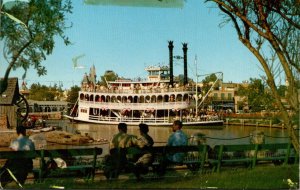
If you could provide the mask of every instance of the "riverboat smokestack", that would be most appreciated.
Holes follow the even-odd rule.
[[[188,45],[187,43],[183,43],[183,49],[182,47],[184,56],[183,58],[184,60],[184,79],[183,83],[184,85],[188,84],[188,80],[187,65],[187,49],[188,51],[187,45]]]
[[[174,46],[173,45],[173,41],[169,41],[169,46],[168,44],[169,52],[169,61],[170,77],[170,84],[173,88],[173,82],[174,84],[173,79],[173,50]]]

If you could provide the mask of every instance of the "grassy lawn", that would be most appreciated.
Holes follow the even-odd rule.
[[[299,189],[299,165],[289,165],[285,166],[260,166],[251,170],[238,168],[240,169],[233,168],[219,173],[198,174],[185,176],[185,175],[174,177],[167,177],[156,179],[145,178],[141,181],[136,181],[134,177],[130,177],[127,179],[121,179],[112,181],[100,180],[97,176],[94,182],[86,182],[82,180],[68,178],[48,179],[45,182],[37,184],[25,184],[23,188],[30,189],[49,189],[54,185],[60,187],[64,187],[64,189],[146,189],[161,189],[172,188],[177,189],[186,188],[209,189]],[[289,179],[298,185],[292,187],[288,184]],[[13,183],[7,188],[18,188]]]

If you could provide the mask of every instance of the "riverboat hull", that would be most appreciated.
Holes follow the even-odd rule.
[[[150,126],[172,126],[173,123],[169,122],[164,122],[146,121],[142,119],[138,120],[122,119],[123,120],[115,118],[113,121],[113,119],[104,121],[105,120],[86,120],[80,119],[77,117],[73,117],[68,115],[64,115],[64,117],[68,118],[70,121],[77,122],[93,123],[98,124],[112,125],[116,125],[122,122],[126,123],[128,125],[132,126],[136,126],[140,124],[140,123],[144,123]],[[183,121],[183,126],[197,126],[208,127],[210,128],[214,126],[215,127],[219,127],[223,128],[224,121],[222,120],[216,120],[212,121]]]

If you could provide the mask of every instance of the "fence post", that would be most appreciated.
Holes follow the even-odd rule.
[[[288,143],[287,151],[285,159],[283,165],[286,165],[288,163],[288,159],[290,155],[291,143]]]
[[[93,156],[93,165],[92,174],[91,178],[92,176],[92,181],[94,181],[95,174],[96,168],[97,154],[97,147],[94,147]]]
[[[200,145],[199,148],[199,153],[202,153],[200,154],[201,156],[201,167],[200,165],[201,173],[202,173],[204,165],[206,159],[207,149],[208,149],[207,146],[209,145]],[[202,152],[201,149],[201,148],[203,148]]]
[[[218,155],[218,159],[217,170],[217,174],[218,172],[219,174],[221,165],[223,153],[223,145],[224,147],[223,143],[221,146],[220,144]]]
[[[255,144],[255,150],[252,162],[252,168],[254,168],[256,164],[258,151],[259,144]]]

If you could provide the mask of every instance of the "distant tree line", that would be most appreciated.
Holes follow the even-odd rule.
[[[80,91],[80,87],[76,85],[71,87],[70,90],[67,91],[67,97],[64,96],[64,90],[62,90],[62,86],[55,84],[52,86],[41,85],[40,83],[33,83],[30,87],[30,94],[28,99],[40,101],[59,101],[64,100],[71,103],[75,103],[78,97],[78,92]]]

